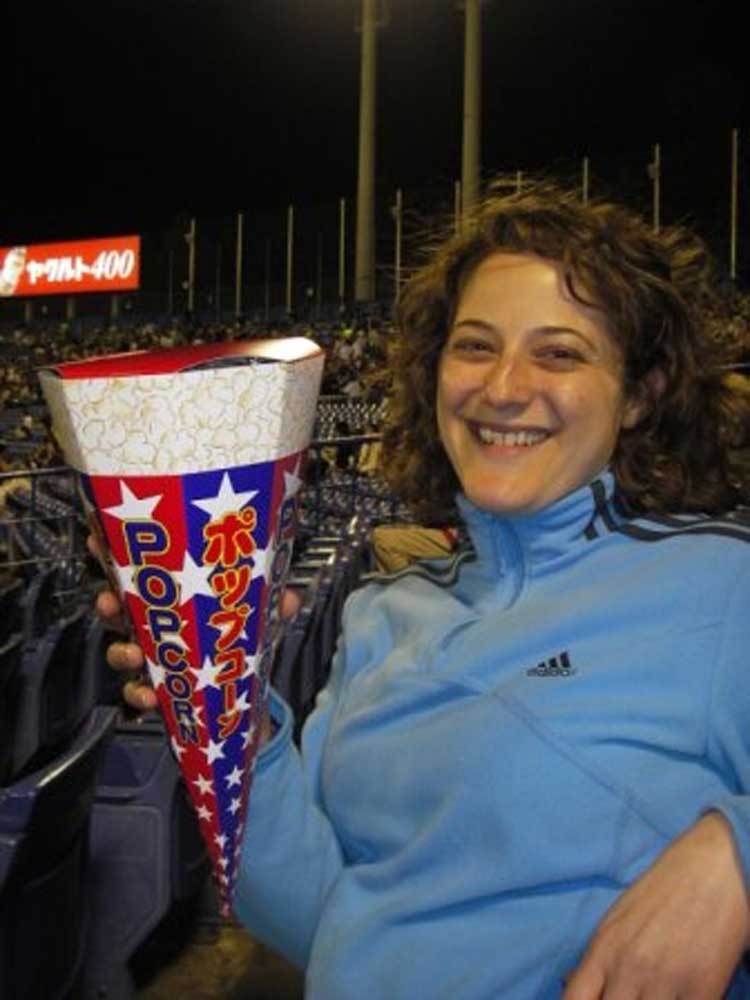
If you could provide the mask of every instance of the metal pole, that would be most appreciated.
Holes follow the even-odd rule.
[[[294,207],[289,204],[287,215],[287,255],[286,278],[286,311],[289,316],[292,312],[292,293],[293,271],[294,218]]]
[[[462,180],[463,204],[462,218],[465,225],[475,209],[479,198],[480,152],[481,29],[479,0],[465,0],[464,98],[463,111]]]
[[[195,218],[191,218],[189,231],[186,237],[188,244],[188,296],[187,309],[188,313],[192,314],[194,310],[195,270],[196,248],[196,222]]]
[[[316,278],[316,315],[319,321],[322,317],[322,295],[323,273],[323,234],[318,231],[317,238],[317,255]]]
[[[588,205],[589,195],[589,156],[584,156],[582,164],[582,200],[584,205]]]
[[[461,181],[457,179],[454,183],[454,228],[457,235],[461,229],[461,205],[462,201],[461,186]]]
[[[221,306],[221,270],[222,250],[221,243],[217,243],[216,250],[216,287],[215,291],[216,305],[216,317],[218,322],[221,322],[222,313]]]
[[[399,187],[396,192],[396,200],[393,209],[393,213],[395,225],[395,270],[394,299],[397,299],[400,291],[401,279],[402,239],[402,220],[403,204],[402,191]]]
[[[355,280],[355,298],[356,302],[371,301],[375,296],[375,163],[376,83],[376,0],[362,0],[362,26],[359,134]]]
[[[652,174],[653,186],[653,226],[654,232],[658,234],[660,230],[661,186],[661,149],[660,144],[656,143],[653,148]]]
[[[739,141],[739,130],[735,128],[732,132],[731,177],[731,214],[730,237],[730,276],[732,280],[736,280],[737,270],[737,236],[738,214],[738,163]]]
[[[236,251],[235,299],[235,315],[238,319],[242,313],[242,280],[243,258],[243,240],[244,214],[240,211],[237,216]]]
[[[168,252],[168,272],[167,295],[167,312],[170,317],[174,315],[174,252],[171,248]]]
[[[346,199],[342,196],[339,201],[339,267],[338,290],[339,299],[342,303],[345,297],[346,279],[345,254],[346,232]]]
[[[265,252],[264,275],[265,284],[264,295],[264,320],[268,324],[270,313],[270,281],[271,259],[271,241],[267,239],[265,243]]]

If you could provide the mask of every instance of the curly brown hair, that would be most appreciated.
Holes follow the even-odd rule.
[[[428,248],[428,260],[408,280],[398,300],[386,374],[392,386],[383,437],[381,471],[393,489],[424,523],[448,523],[456,518],[454,497],[460,486],[438,435],[436,412],[437,365],[464,286],[478,264],[495,251],[533,254],[561,264],[570,295],[603,311],[623,353],[626,393],[646,392],[644,376],[655,370],[663,372],[665,386],[636,427],[621,432],[611,463],[620,495],[633,511],[721,513],[733,507],[747,495],[732,469],[731,452],[748,424],[748,398],[728,386],[723,369],[731,360],[727,346],[712,336],[708,317],[716,312],[713,265],[704,243],[691,230],[675,226],[656,232],[638,214],[606,200],[582,203],[578,194],[544,181],[516,195],[502,196],[493,188],[465,229]]]

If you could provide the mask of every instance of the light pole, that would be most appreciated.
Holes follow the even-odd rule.
[[[465,17],[464,76],[462,166],[462,218],[465,227],[476,207],[479,197],[480,174],[481,90],[481,33],[480,0],[463,0]]]
[[[356,302],[371,301],[375,295],[375,190],[376,60],[377,0],[362,0],[361,17],[361,54],[358,164],[358,178],[356,220],[355,274],[355,298]]]

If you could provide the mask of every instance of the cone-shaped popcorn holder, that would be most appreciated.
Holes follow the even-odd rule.
[[[111,577],[127,609],[136,641],[142,648],[165,722],[209,852],[224,914],[230,912],[260,728],[278,630],[279,605],[288,570],[296,521],[296,496],[301,483],[305,453],[312,434],[323,363],[322,350],[305,338],[285,338],[128,353],[63,364],[41,371],[40,379],[57,438],[69,464],[78,471],[91,526],[107,555]]]

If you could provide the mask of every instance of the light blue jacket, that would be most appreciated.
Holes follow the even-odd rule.
[[[277,699],[273,710],[283,728],[258,756],[235,910],[253,933],[307,969],[307,996],[316,1000],[413,1000],[551,1000],[562,995],[562,976],[575,967],[604,912],[672,840],[710,808],[722,810],[733,826],[747,877],[750,859],[750,525],[738,515],[722,519],[687,516],[631,519],[623,515],[608,474],[536,514],[503,519],[461,503],[476,553],[406,571],[387,584],[372,583],[349,598],[332,675],[305,727],[301,756],[292,745],[289,712]],[[741,968],[728,996],[750,998],[750,974]]]

